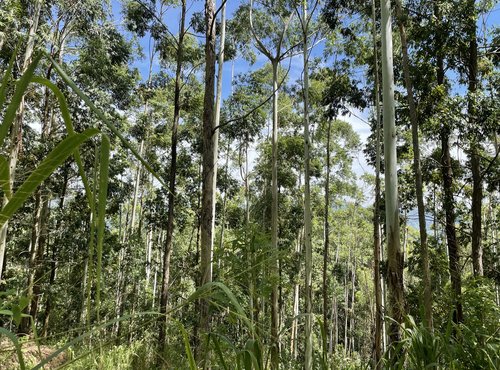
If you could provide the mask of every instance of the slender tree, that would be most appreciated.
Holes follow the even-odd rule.
[[[433,325],[432,312],[432,292],[431,279],[429,265],[429,257],[427,241],[427,227],[425,217],[425,206],[424,202],[422,173],[420,155],[419,129],[418,125],[419,121],[416,104],[414,96],[412,79],[410,75],[410,64],[404,17],[401,4],[401,0],[395,0],[395,7],[402,49],[403,59],[403,71],[409,109],[412,132],[413,156],[413,168],[415,179],[418,217],[419,222],[420,244],[420,254],[422,262],[424,293],[424,312],[425,322],[428,328],[432,329]]]
[[[216,44],[215,0],[205,0],[205,37],[206,41],[205,46],[205,89],[203,109],[203,128],[202,132],[203,142],[202,165],[202,188],[200,232],[201,236],[200,287],[212,281],[212,270],[213,248],[214,235],[213,234],[213,217],[215,198],[214,190],[215,176],[215,159],[217,156],[215,144],[215,131],[214,98],[215,78]],[[201,299],[199,313],[199,335],[197,351],[197,360],[204,367],[207,354],[201,347],[203,346],[201,336],[208,333],[210,320],[209,309],[209,303],[207,299]]]
[[[304,111],[304,209],[304,236],[305,258],[305,297],[306,307],[305,312],[306,316],[305,321],[305,369],[309,370],[313,368],[313,348],[312,327],[313,323],[312,310],[312,225],[311,199],[310,178],[310,161],[311,145],[309,131],[309,39],[309,26],[311,18],[308,14],[308,0],[302,0],[302,17],[300,18],[303,38],[303,89]]]
[[[459,252],[456,234],[455,219],[456,219],[453,189],[453,173],[450,149],[450,140],[451,130],[449,122],[442,122],[440,130],[441,152],[441,170],[443,185],[443,205],[445,213],[445,231],[447,240],[449,264],[450,276],[453,293],[453,299],[455,303],[455,310],[453,314],[453,321],[460,324],[463,320],[463,314],[461,293],[462,287],[459,259]],[[444,53],[443,49],[444,43],[441,27],[442,18],[440,6],[437,2],[434,6],[434,14],[436,21],[435,35],[436,49],[436,67],[437,85],[445,89],[445,80]]]
[[[468,120],[473,133],[469,148],[470,154],[470,161],[472,176],[472,184],[473,188],[472,195],[472,204],[471,208],[472,216],[472,253],[473,271],[475,276],[483,276],[483,267],[482,228],[482,213],[483,191],[483,184],[481,170],[480,143],[476,131],[478,128],[478,113],[476,100],[476,96],[478,85],[478,53],[477,30],[477,20],[476,1],[470,0],[467,3],[467,11],[469,15],[467,27],[467,33],[469,44],[467,69],[468,79]]]
[[[391,15],[391,5],[390,0],[381,0],[382,54],[383,105],[384,150],[385,166],[385,202],[386,224],[388,282],[390,315],[392,320],[389,336],[393,345],[401,339],[401,331],[400,326],[403,322],[404,312],[403,281],[403,258],[400,245],[398,184],[396,143],[397,137],[395,122],[394,82],[393,59]]]
[[[373,222],[374,224],[374,279],[375,301],[375,317],[374,358],[375,368],[379,369],[381,365],[382,349],[381,351],[382,328],[383,317],[382,296],[382,290],[380,276],[381,235],[380,218],[381,195],[380,186],[381,148],[380,142],[381,138],[381,119],[380,96],[379,66],[378,59],[377,34],[376,11],[375,0],[372,0],[372,30],[373,44],[374,66],[374,85],[375,107],[375,119],[376,123],[375,136],[376,147],[375,160],[375,196]]]
[[[255,41],[257,49],[268,58],[272,66],[273,95],[272,124],[272,152],[271,171],[272,175],[271,184],[271,192],[272,196],[271,209],[271,243],[274,254],[278,252],[278,167],[277,161],[278,155],[278,131],[279,91],[278,70],[280,63],[286,56],[287,52],[282,50],[286,33],[288,29],[294,13],[292,12],[284,22],[282,29],[277,34],[277,40],[274,46],[274,53],[265,46],[255,29],[253,23],[253,0],[251,0],[249,18],[251,31]],[[278,299],[279,295],[278,290],[278,258],[275,263],[273,263],[270,269],[271,279],[273,282],[271,296],[271,339],[272,343],[271,352],[271,367],[278,370],[279,364],[280,353],[279,336],[279,306]]]
[[[178,130],[180,118],[181,104],[181,78],[184,55],[184,38],[186,31],[185,27],[186,11],[186,0],[181,0],[181,13],[178,38],[176,42],[176,64],[174,94],[174,111],[171,136],[171,157],[169,181],[168,206],[167,224],[164,253],[163,254],[163,266],[162,281],[160,299],[160,313],[162,314],[158,338],[160,351],[164,348],[166,337],[166,316],[168,303],[170,276],[170,263],[173,247],[173,238],[175,211],[176,178],[177,172],[177,158]]]

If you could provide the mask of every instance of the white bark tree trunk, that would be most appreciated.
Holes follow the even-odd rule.
[[[396,151],[397,135],[395,121],[394,78],[391,15],[391,7],[390,0],[381,0],[382,20],[382,62],[384,135],[385,181],[386,228],[388,271],[389,302],[390,314],[393,320],[391,325],[390,336],[392,344],[401,339],[400,325],[403,321],[404,310],[403,293],[403,262],[400,244],[398,183],[397,172],[397,155]]]

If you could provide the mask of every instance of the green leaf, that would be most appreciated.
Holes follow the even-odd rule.
[[[179,324],[180,329],[183,337],[184,347],[185,345],[185,351],[188,359],[189,365],[190,370],[197,370],[197,368],[191,348],[189,341],[189,338],[187,332],[182,324]]]
[[[250,365],[249,369],[252,369],[252,364],[255,369],[260,370],[261,368],[260,363],[258,359],[259,353],[258,348],[256,352],[256,348],[259,346],[254,345],[257,343],[252,339],[249,339],[245,345],[245,362],[250,361]]]
[[[4,143],[4,141],[9,131],[11,125],[16,116],[16,113],[23,97],[25,93],[26,89],[32,78],[35,70],[40,60],[41,56],[42,55],[38,55],[34,60],[28,67],[26,71],[19,80],[16,84],[16,89],[13,96],[11,101],[6,110],[4,118],[0,127],[0,148]]]
[[[54,94],[58,100],[59,106],[64,123],[66,127],[67,132],[71,135],[75,134],[74,126],[73,126],[66,99],[64,95],[57,86],[47,79],[39,76],[35,76],[31,79],[34,83],[38,83],[43,85],[50,89]],[[87,198],[92,214],[95,214],[94,206],[95,202],[93,198],[93,194],[90,187],[88,179],[85,173],[83,163],[80,154],[79,148],[76,148],[74,152],[75,161],[77,165],[82,182],[84,186]]]
[[[14,305],[13,307],[12,305],[12,313],[13,313],[12,317],[16,325],[19,325],[21,321],[22,315],[22,310],[18,305]]]
[[[7,87],[9,83],[12,72],[13,67],[17,54],[18,49],[20,44],[20,41],[16,46],[16,47],[10,58],[8,66],[6,70],[2,79],[2,82],[0,86],[0,108],[4,105],[6,96]]]
[[[23,310],[29,305],[30,301],[29,297],[23,296],[19,298],[19,306],[21,310]]]
[[[250,332],[255,334],[255,327],[251,322],[246,315],[244,310],[238,301],[236,297],[225,284],[218,282],[210,282],[197,289],[189,298],[188,300],[191,301],[201,298],[212,290],[212,288],[216,288],[220,289],[229,300],[232,306],[236,312],[234,312],[241,321],[246,325]]]
[[[0,156],[0,187],[4,194],[7,199],[10,199],[12,195],[11,193],[10,182],[10,173],[9,162],[4,156]]]
[[[224,356],[221,350],[219,340],[216,335],[211,335],[214,344],[215,350],[215,351],[223,368],[226,370],[228,370],[228,368],[224,359]]]
[[[66,160],[74,151],[79,146],[92,137],[100,133],[98,129],[89,129],[81,133],[73,135],[66,138],[57,145],[44,159],[19,188],[9,201],[0,212],[0,227],[2,227],[23,204],[36,190],[39,185],[52,174],[54,170]]]

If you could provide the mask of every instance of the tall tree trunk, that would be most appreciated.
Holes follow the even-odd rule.
[[[331,134],[331,120],[328,121],[326,152],[326,173],[324,195],[324,235],[323,258],[323,278],[322,282],[323,298],[323,325],[325,336],[329,332],[328,307],[328,260],[330,240],[329,241],[330,233],[329,213],[330,205],[330,176],[331,156],[330,152]],[[324,343],[324,348],[326,348],[326,343]]]
[[[387,236],[388,280],[390,314],[393,320],[391,324],[390,335],[391,343],[397,343],[401,338],[400,324],[403,324],[404,310],[403,281],[403,262],[400,244],[399,216],[396,142],[397,138],[395,123],[394,82],[392,39],[391,10],[390,0],[381,0],[382,20],[382,60],[384,139],[385,175],[386,232]]]
[[[41,282],[46,272],[46,266],[44,262],[45,249],[48,242],[48,225],[50,214],[50,207],[51,193],[49,188],[45,184],[41,184],[37,190],[37,195],[40,199],[41,213],[38,219],[38,226],[33,229],[39,234],[35,237],[36,242],[36,246],[34,250],[36,254],[34,265],[30,266],[30,274],[34,274],[34,279],[30,282],[34,285],[30,289],[32,293],[29,311],[32,320],[36,323],[38,312],[39,301],[42,294]],[[51,139],[53,130],[55,130],[54,124],[55,123],[49,87],[45,89],[41,139],[44,143]],[[50,65],[45,76],[47,80],[50,80],[52,71],[52,65]],[[61,46],[61,50],[64,49],[64,42]],[[59,54],[60,61],[62,54]]]
[[[375,0],[372,0],[372,23],[374,63],[374,84],[375,106],[376,133],[375,137],[376,143],[376,150],[375,187],[375,196],[373,222],[374,224],[374,279],[375,301],[375,327],[374,350],[374,366],[377,370],[381,368],[381,363],[382,353],[381,348],[382,326],[383,319],[382,304],[382,292],[380,276],[381,229],[380,224],[380,207],[381,203],[380,184],[381,150],[380,139],[381,123],[380,94],[379,68],[378,59],[376,16]]]
[[[311,146],[309,134],[309,93],[308,48],[308,26],[307,1],[303,1],[302,31],[303,35],[303,63],[304,67],[303,76],[304,121],[304,235],[305,257],[305,301],[306,305],[305,314],[305,370],[311,370],[313,366],[313,357],[312,352],[313,348],[312,333],[312,258],[312,218],[311,207],[310,184],[310,146]]]
[[[206,34],[205,57],[205,86],[203,120],[203,150],[202,159],[203,163],[202,176],[201,228],[201,255],[200,268],[201,276],[200,287],[212,281],[213,233],[213,214],[215,198],[214,190],[215,182],[215,158],[217,157],[215,152],[214,99],[216,47],[215,16],[215,4],[214,0],[205,0],[205,20]],[[201,337],[208,332],[210,320],[209,307],[209,303],[207,299],[201,299],[199,313],[200,318],[197,348],[196,354],[198,363],[200,363],[204,369],[207,365],[206,361],[208,353],[208,348],[202,350],[202,342]]]
[[[455,310],[453,314],[453,319],[455,323],[461,323],[463,320],[463,313],[461,299],[461,271],[459,261],[459,255],[458,244],[456,238],[455,217],[455,212],[453,190],[453,175],[449,142],[451,131],[449,124],[443,121],[440,132],[441,146],[441,168],[443,180],[443,205],[445,213],[445,229],[448,247],[449,267]],[[439,28],[437,31],[437,70],[437,84],[443,86],[445,81],[444,62],[444,57],[441,51],[443,47]],[[436,4],[434,10],[438,25],[441,20],[441,12]]]
[[[181,15],[179,32],[179,36],[177,44],[177,51],[176,72],[174,92],[174,113],[172,126],[171,143],[171,159],[169,180],[168,208],[167,225],[163,261],[162,281],[160,299],[160,326],[159,330],[158,343],[160,351],[160,356],[158,356],[158,366],[167,365],[163,363],[163,355],[165,347],[167,323],[167,312],[169,291],[170,275],[170,263],[173,246],[173,238],[175,210],[176,179],[177,167],[177,155],[178,129],[180,117],[181,104],[180,97],[182,68],[184,48],[183,42],[185,34],[186,1],[182,0],[181,7]]]
[[[222,205],[221,226],[219,245],[219,249],[222,250],[224,241],[224,237],[226,225],[226,216],[227,194],[227,186],[224,190]],[[216,127],[219,126],[220,120],[220,98],[222,94],[222,67],[218,72],[218,80],[217,99],[219,99],[219,105],[216,104],[216,111],[218,112],[218,116],[216,116]],[[231,142],[232,141],[228,140],[226,151],[225,172],[227,173],[229,166],[229,162],[231,150]],[[233,93],[234,67],[234,61],[233,59],[231,74],[231,97]],[[223,62],[224,57],[223,53],[223,49],[219,52],[222,53],[222,58],[219,54],[219,64],[220,66]],[[224,6],[224,12],[223,16],[224,20],[224,34],[225,32],[225,3]],[[219,79],[220,81],[220,89],[219,86]],[[225,40],[225,34],[224,37]],[[241,171],[241,165],[240,168]]]
[[[348,259],[346,262],[346,272],[344,275],[344,355],[347,356],[348,354],[348,339],[349,341],[348,335],[349,313],[349,287],[348,280],[349,270],[349,266],[351,255],[351,251],[349,246]]]
[[[425,216],[425,208],[423,194],[423,185],[421,165],[417,108],[414,97],[412,80],[410,74],[408,49],[403,12],[402,14],[401,0],[395,0],[395,6],[402,48],[403,58],[403,71],[406,88],[412,131],[413,152],[414,156],[413,161],[413,167],[415,178],[417,205],[419,223],[420,245],[420,254],[422,262],[423,272],[422,276],[424,287],[424,313],[425,323],[428,328],[432,330],[433,326],[432,311],[432,291],[427,240],[427,230]]]
[[[294,293],[292,309],[292,319],[291,338],[290,345],[292,357],[297,360],[298,352],[298,334],[299,324],[300,302],[300,288],[299,279],[301,272],[300,264],[304,232],[304,227],[301,227],[298,232],[296,240],[294,254],[295,252],[295,257],[299,263],[297,270],[294,277]],[[300,182],[300,176],[299,178],[298,191],[301,187]]]
[[[336,347],[338,343],[339,334],[338,327],[338,304],[337,300],[336,291],[337,280],[335,276],[333,278],[332,308],[331,317],[332,326],[330,331],[331,335],[329,353],[331,356],[336,351]],[[338,263],[339,253],[339,249],[337,244],[336,246],[335,259],[334,263],[334,267],[336,267]]]
[[[219,128],[221,107],[222,91],[224,56],[226,25],[226,2],[223,2],[221,10],[221,24],[220,49],[218,54],[217,67],[216,95],[215,100],[214,125],[214,130],[213,134],[214,138],[214,149],[213,151],[214,157],[213,161],[214,165],[213,176],[214,178],[212,191],[214,200],[212,214],[212,238],[215,238],[216,201],[217,185],[218,158],[219,146]],[[221,270],[221,265],[223,261],[221,257],[218,261],[219,274],[223,274],[223,270]],[[221,218],[221,238],[223,233],[224,213]],[[222,279],[224,275],[219,275]],[[223,208],[226,207],[224,203]],[[222,245],[222,239],[221,240],[221,247]]]
[[[147,233],[147,237],[146,244],[147,242],[146,255],[146,263],[145,274],[146,278],[145,281],[145,285],[146,291],[149,287],[151,274],[152,259],[153,245],[153,229],[149,229]]]
[[[355,295],[356,271],[356,257],[354,254],[353,258],[353,262],[351,278],[351,287],[352,291],[351,298],[350,321],[350,327],[349,325],[351,341],[350,342],[350,353],[353,354],[355,347],[355,336],[354,338],[355,330],[355,299],[356,293]],[[355,247],[357,247],[359,243],[355,242]]]
[[[24,333],[30,333],[30,321],[32,320],[36,326],[40,298],[42,294],[41,282],[45,274],[46,265],[44,263],[45,248],[48,240],[48,224],[50,213],[50,209],[49,204],[51,195],[49,190],[44,183],[37,188],[35,195],[35,211],[33,219],[34,223],[32,229],[32,240],[30,262],[28,266],[28,295],[30,302],[24,313],[29,313],[31,318],[25,318],[21,327]],[[50,140],[54,120],[51,101],[50,90],[46,87],[44,96],[41,139],[43,143]],[[49,66],[45,77],[50,81],[52,66]]]
[[[383,274],[382,273],[380,278],[381,286],[381,293],[382,313],[382,317],[384,317],[386,312],[387,292],[387,284]],[[388,336],[387,333],[387,320],[382,319],[382,353],[384,353],[387,349]],[[384,249],[380,247],[380,256],[379,260],[384,262]]]
[[[273,118],[272,141],[272,179],[271,190],[272,194],[271,215],[271,243],[272,253],[276,254],[275,261],[271,263],[270,272],[270,277],[272,282],[271,303],[271,369],[276,370],[279,368],[280,347],[279,344],[279,318],[278,295],[278,267],[279,260],[277,255],[279,251],[278,240],[278,187],[277,164],[278,138],[278,67],[279,65],[278,60],[272,60],[273,80]]]
[[[473,131],[473,138],[470,143],[470,159],[473,183],[472,202],[472,253],[473,271],[475,276],[483,276],[483,266],[482,257],[483,253],[482,246],[482,210],[483,190],[480,155],[479,156],[480,143],[477,137],[476,130],[478,129],[477,124],[476,94],[478,81],[478,58],[477,29],[477,18],[474,0],[469,0],[468,5],[469,23],[468,27],[469,49],[468,72],[468,118],[470,127]]]
[[[142,165],[138,160],[137,165],[136,174],[134,184],[134,189],[132,205],[131,217],[130,228],[129,232],[132,233],[135,231],[135,227],[137,215],[137,207],[139,199],[139,193],[141,182],[141,175]],[[139,153],[142,157],[144,153],[145,138],[143,138],[140,143]],[[145,110],[147,112],[147,102]]]
[[[56,276],[57,264],[57,252],[58,238],[55,238],[52,245],[50,268],[49,288],[47,294],[45,306],[45,310],[43,328],[41,334],[42,337],[46,338],[49,332],[50,316],[53,305],[54,295],[52,291],[54,284]],[[68,182],[68,176],[69,166],[64,166],[64,173],[63,184],[60,195],[59,207],[60,217],[61,217],[64,207],[67,188]],[[61,226],[62,218],[59,218],[56,224],[56,231],[60,230]]]

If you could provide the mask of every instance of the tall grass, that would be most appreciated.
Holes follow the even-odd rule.
[[[17,53],[13,53],[0,84],[0,110],[5,111],[0,126],[0,147],[4,144],[15,119],[22,100],[30,84],[36,83],[43,85],[52,91],[58,102],[58,106],[66,128],[67,135],[49,152],[21,185],[13,193],[8,159],[0,155],[0,186],[7,201],[0,211],[0,228],[10,219],[37,190],[40,185],[60,166],[70,157],[74,158],[84,187],[92,219],[96,221],[97,242],[96,247],[97,259],[96,270],[96,276],[90,278],[95,279],[96,295],[95,309],[99,320],[102,265],[102,250],[104,238],[107,191],[109,175],[110,141],[106,132],[97,128],[90,128],[81,132],[75,132],[65,96],[55,84],[45,78],[35,75],[37,67],[44,55],[39,53],[30,64],[24,73],[15,83],[15,88],[9,103],[5,106],[11,82],[12,70]],[[134,147],[115,127],[102,111],[96,107],[88,97],[75,84],[60,65],[50,57],[46,55],[63,81],[86,103],[91,111],[100,118],[105,127],[119,138],[122,144],[131,151],[134,156],[166,187],[162,180],[145,161]],[[96,189],[97,193],[91,189],[90,184],[84,169],[79,149],[82,145],[96,137],[100,137],[99,181]],[[19,365],[23,370],[25,366],[20,343],[15,335],[4,328],[0,328],[0,333],[10,339],[15,347]],[[13,310],[1,310],[0,314],[10,316],[15,319],[20,318],[22,309],[20,305],[13,305]],[[64,346],[34,368],[40,368],[68,346]],[[85,335],[77,338],[72,344],[77,343],[84,339]],[[90,253],[93,248],[93,241],[89,244]]]

